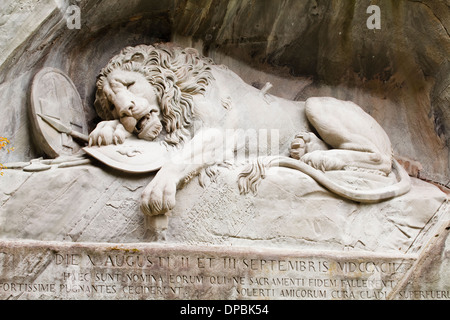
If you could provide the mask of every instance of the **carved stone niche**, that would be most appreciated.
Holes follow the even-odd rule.
[[[182,48],[170,43],[125,48],[107,64],[98,77],[95,107],[102,120],[84,141],[77,141],[87,154],[32,162],[20,170],[8,170],[1,185],[4,196],[1,214],[3,280],[1,296],[32,298],[172,298],[381,299],[447,297],[447,274],[443,270],[442,281],[429,290],[410,291],[407,279],[420,277],[426,254],[435,254],[436,236],[441,250],[446,250],[448,198],[438,187],[409,176],[392,155],[390,141],[383,129],[355,103],[329,98],[311,98],[302,103],[272,96],[266,89],[259,90],[247,84],[225,66],[215,64],[191,48]],[[37,112],[33,103],[35,114],[45,120],[46,129],[59,136],[64,117],[42,106]],[[23,277],[21,261],[38,261],[37,276]],[[66,77],[61,73],[45,69],[36,76],[36,82],[49,72]],[[58,89],[44,91],[46,96],[58,95]],[[67,135],[81,136],[68,125]],[[61,97],[56,101],[73,101],[71,96]],[[108,247],[95,243],[108,242]]]
[[[198,47],[198,36],[183,34],[189,30],[207,30],[207,23],[222,20],[210,11],[198,29],[189,27],[188,13],[196,10],[190,2],[170,2],[178,19],[171,28],[160,4],[150,9],[141,4],[125,8],[120,18],[113,2],[87,1],[80,5],[89,33],[78,33],[52,27],[62,19],[53,11],[31,42],[35,46],[46,29],[62,30],[48,49],[40,57],[21,55],[16,68],[8,65],[2,76],[20,75],[15,82],[28,89],[51,67],[58,86],[30,91],[46,97],[56,97],[57,114],[46,109],[30,109],[50,135],[43,135],[42,143],[65,137],[80,153],[19,158],[8,164],[0,181],[0,298],[37,299],[445,299],[450,298],[449,255],[449,216],[448,191],[443,187],[409,175],[400,164],[415,163],[397,153],[399,135],[392,135],[392,124],[381,118],[375,107],[365,113],[358,98],[341,100],[345,90],[319,90],[317,84],[307,87],[307,80],[281,78],[267,73],[267,65],[258,69],[245,65],[244,43],[233,49],[224,44],[217,51],[226,33],[226,23],[200,45],[203,55],[185,42]],[[347,9],[330,5],[317,5],[311,13],[329,27],[341,20],[325,19],[334,8],[344,14]],[[273,65],[296,58],[270,41],[266,49],[273,49]],[[246,12],[247,1],[223,8],[228,13]],[[27,60],[40,61],[33,71],[24,71]],[[289,93],[288,87],[306,87],[306,91]],[[296,9],[305,10],[310,7],[297,2]],[[63,106],[71,106],[75,113],[64,112]],[[305,64],[292,64],[304,73]],[[156,27],[154,17],[159,17],[160,27]],[[145,33],[146,27],[159,34]],[[112,22],[110,14],[122,22]]]

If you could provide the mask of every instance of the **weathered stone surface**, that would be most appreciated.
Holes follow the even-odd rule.
[[[428,259],[419,254],[382,254],[351,252],[310,251],[261,248],[257,250],[243,247],[166,245],[140,243],[132,244],[78,243],[30,241],[2,241],[0,243],[0,299],[109,299],[156,299],[195,299],[232,300],[236,299],[305,300],[379,300],[394,299],[417,300],[449,300],[450,294],[447,273],[444,269],[449,259]],[[421,270],[424,264],[438,273]],[[441,247],[431,246],[433,252]],[[217,307],[216,312],[225,312]]]
[[[258,195],[240,195],[237,183],[237,176],[243,168],[231,170],[221,168],[213,181],[206,180],[204,187],[194,180],[177,193],[177,207],[171,212],[164,242],[197,245],[253,246],[337,250],[358,250],[378,252],[407,252],[420,245],[417,240],[434,218],[441,222],[449,214],[446,195],[434,185],[413,178],[413,190],[403,196],[377,204],[364,205],[345,200],[333,195],[302,173],[280,168],[273,174],[268,175],[260,185]],[[0,211],[0,235],[2,239],[29,239],[47,241],[100,242],[146,242],[155,240],[155,233],[147,230],[143,215],[139,208],[142,189],[151,181],[151,175],[130,175],[90,165],[70,168],[58,168],[54,164],[50,170],[34,173],[17,170],[6,170],[0,185],[2,195]]]
[[[415,261],[415,256],[403,255],[379,256],[371,254],[356,254],[344,253],[331,255],[327,252],[273,250],[267,249],[256,252],[245,248],[199,247],[141,244],[118,245],[114,244],[72,244],[53,242],[15,241],[0,241],[0,298],[5,299],[208,299],[218,300],[229,299],[332,299],[337,300],[358,299],[386,299]]]
[[[434,236],[427,245],[423,248],[422,252],[394,291],[390,294],[392,298],[401,299],[427,299],[431,300],[446,299],[450,299],[448,295],[450,287],[450,278],[448,273],[449,261],[449,254],[450,236],[449,238],[450,223],[444,223],[435,231]]]
[[[173,211],[169,221],[168,235],[181,242],[202,244],[213,243],[228,245],[246,245],[257,244],[262,246],[314,248],[344,250],[363,250],[381,252],[407,252],[422,229],[434,215],[443,214],[448,210],[443,206],[446,200],[445,194],[433,186],[414,179],[412,190],[407,195],[376,204],[364,205],[341,199],[333,195],[301,173],[280,168],[277,173],[269,176],[263,181],[258,190],[258,195],[241,196],[236,185],[236,179],[239,169],[232,173],[222,172],[204,190],[194,182],[180,193],[181,209]],[[197,199],[183,201],[184,197],[193,194],[200,195]],[[277,204],[275,211],[273,203]]]

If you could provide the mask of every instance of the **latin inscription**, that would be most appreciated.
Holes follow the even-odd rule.
[[[287,256],[274,253],[254,255],[242,252],[227,250],[227,254],[213,251],[204,252],[192,250],[175,250],[158,247],[141,248],[137,249],[109,247],[57,247],[42,249],[38,247],[9,249],[6,245],[0,252],[0,298],[4,299],[17,297],[35,299],[41,298],[122,299],[302,299],[386,299],[412,264],[414,259],[392,258],[352,258],[301,254]],[[434,291],[401,291],[396,294],[402,299],[450,299],[450,292],[443,290]]]

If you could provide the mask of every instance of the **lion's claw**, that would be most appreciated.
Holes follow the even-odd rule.
[[[126,130],[122,124],[117,120],[113,120],[111,121],[104,121],[100,122],[94,130],[90,133],[89,138],[89,147],[94,146],[98,146],[116,144],[122,144],[130,134]]]
[[[149,185],[146,187],[141,196],[141,211],[145,214],[149,215],[153,215],[166,214],[175,207],[176,201],[175,197],[176,193],[177,186],[175,182],[167,177],[162,176],[157,174]]]

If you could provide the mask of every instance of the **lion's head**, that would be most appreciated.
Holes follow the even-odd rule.
[[[189,133],[186,129],[191,123],[195,114],[193,99],[193,95],[205,93],[206,89],[213,77],[209,66],[213,62],[201,56],[195,49],[190,48],[184,49],[168,44],[158,44],[154,45],[143,45],[125,48],[108,63],[101,71],[97,79],[97,86],[95,106],[98,115],[104,120],[119,119],[124,126],[129,132],[137,134],[140,139],[152,140],[160,134],[163,125],[167,133],[166,142],[176,145],[183,141]]]

